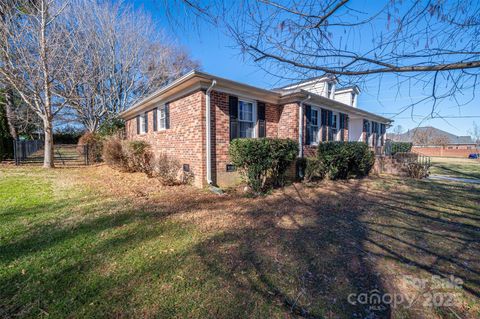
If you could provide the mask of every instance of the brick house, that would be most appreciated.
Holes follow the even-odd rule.
[[[299,156],[306,156],[314,154],[316,145],[323,141],[362,141],[367,143],[373,148],[380,148],[384,145],[386,128],[391,120],[357,108],[357,97],[360,92],[357,87],[336,88],[337,82],[334,77],[326,76],[312,79],[285,87],[268,90],[233,81],[197,71],[192,71],[139,102],[129,109],[121,113],[121,117],[126,120],[126,139],[143,140],[151,144],[153,153],[158,154],[164,153],[175,158],[182,164],[183,169],[193,174],[195,186],[202,187],[211,184],[226,186],[234,184],[239,178],[229,160],[228,150],[230,141],[235,138],[251,138],[264,137],[287,138],[298,140],[301,146]]]

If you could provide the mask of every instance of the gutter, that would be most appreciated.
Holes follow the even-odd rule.
[[[208,185],[212,185],[213,183],[212,179],[211,164],[211,101],[210,94],[213,88],[216,84],[217,83],[215,79],[214,79],[211,84],[209,88],[206,91],[206,161],[207,177],[207,181]]]
[[[303,122],[304,114],[303,110],[304,110],[303,106],[304,102],[305,102],[311,99],[311,95],[308,95],[304,100],[300,101],[299,106],[299,153],[298,157],[302,158],[303,156],[303,134],[304,136],[303,129],[304,127]]]

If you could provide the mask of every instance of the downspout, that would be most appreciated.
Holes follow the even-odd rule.
[[[207,178],[207,182],[209,186],[213,184],[212,178],[211,155],[211,103],[210,94],[213,88],[216,84],[216,80],[213,80],[211,85],[206,91],[206,162]]]
[[[303,157],[303,148],[304,124],[304,111],[303,104],[310,99],[311,99],[311,95],[308,95],[304,100],[300,101],[299,108],[299,153],[298,157],[301,158]]]

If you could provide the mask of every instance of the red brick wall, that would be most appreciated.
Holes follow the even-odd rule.
[[[212,123],[212,179],[220,186],[224,186],[231,185],[238,181],[239,177],[237,173],[226,172],[226,165],[230,163],[228,150],[230,142],[230,126],[228,93],[213,91],[211,93]],[[266,137],[277,137],[278,131],[279,109],[276,105],[267,103],[265,111],[266,123]]]
[[[137,135],[136,117],[128,120],[126,124],[127,128],[127,138],[148,141],[152,146],[152,150],[156,155],[164,153],[175,158],[182,164],[189,164],[191,172],[195,175],[194,184],[200,187],[206,186],[206,155],[205,144],[206,140],[205,121],[205,111],[206,107],[205,92],[200,90],[189,95],[170,102],[170,129],[156,132],[153,131],[153,112],[148,111],[149,130],[147,134]],[[212,115],[211,119],[212,129],[212,180],[220,186],[231,185],[238,181],[238,174],[226,172],[226,165],[230,163],[228,152],[230,141],[230,132],[228,94],[216,91],[211,91]],[[298,125],[299,107],[298,103],[292,103],[280,106],[266,103],[266,133],[267,137],[298,139]],[[310,147],[304,147],[305,156],[314,156],[317,149]],[[345,137],[348,141],[348,130],[344,130]]]
[[[212,141],[212,177],[213,181],[219,184],[219,178],[221,185],[224,178],[231,177],[232,174],[228,175],[223,174],[226,170],[226,164],[229,163],[228,151],[230,135],[229,129],[230,129],[228,94],[215,91],[211,91],[211,97]]]
[[[166,130],[153,131],[153,113],[150,108],[148,115],[148,133],[140,135],[137,134],[136,117],[129,119],[126,123],[126,131],[128,139],[146,141],[150,144],[155,155],[163,153],[175,158],[182,164],[189,164],[190,170],[194,175],[194,184],[200,187],[204,186],[206,182],[205,177],[205,146],[205,127],[204,123],[205,119],[205,94],[201,91],[196,92],[174,101],[170,101],[170,128]]]
[[[442,146],[434,147],[424,147],[412,146],[412,152],[420,154],[426,156],[433,156],[456,157],[460,157],[467,158],[469,154],[476,152],[475,148],[472,144],[472,149],[467,149],[467,146],[458,146],[458,149],[454,148],[457,147],[452,145],[453,149],[448,149],[448,147],[440,147]]]
[[[278,135],[276,136],[279,138],[290,138],[295,140],[298,139],[298,133],[299,107],[298,103],[290,103],[292,104],[287,104],[279,107]]]
[[[344,131],[339,134],[342,134],[343,132],[344,140],[345,141],[349,141],[349,137],[348,128],[344,128],[343,130]]]

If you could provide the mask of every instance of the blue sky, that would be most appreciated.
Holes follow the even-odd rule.
[[[172,25],[165,15],[164,0],[127,0],[136,6],[141,7],[152,15],[164,32],[187,50],[195,60],[199,61],[203,71],[234,80],[265,88],[275,87],[285,82],[279,82],[279,79],[266,73],[250,61],[245,61],[243,57],[228,36],[210,26],[202,25],[197,27],[192,24],[188,24],[182,28]],[[412,114],[410,110],[404,113],[396,115],[403,107],[421,99],[430,93],[414,85],[404,86],[399,90],[396,79],[393,75],[388,75],[379,80],[368,81],[359,97],[359,107],[368,111],[383,115],[394,119],[394,126],[399,124],[405,129],[410,129],[419,126],[431,125],[457,135],[467,135],[473,125],[473,121],[480,125],[480,117],[474,118],[453,118],[451,117],[480,116],[480,100],[479,96],[467,104],[459,107],[455,101],[443,100],[440,105],[438,113],[446,119],[424,119],[432,110],[432,103],[420,104],[415,107]],[[465,92],[465,96],[471,97],[473,92]]]

